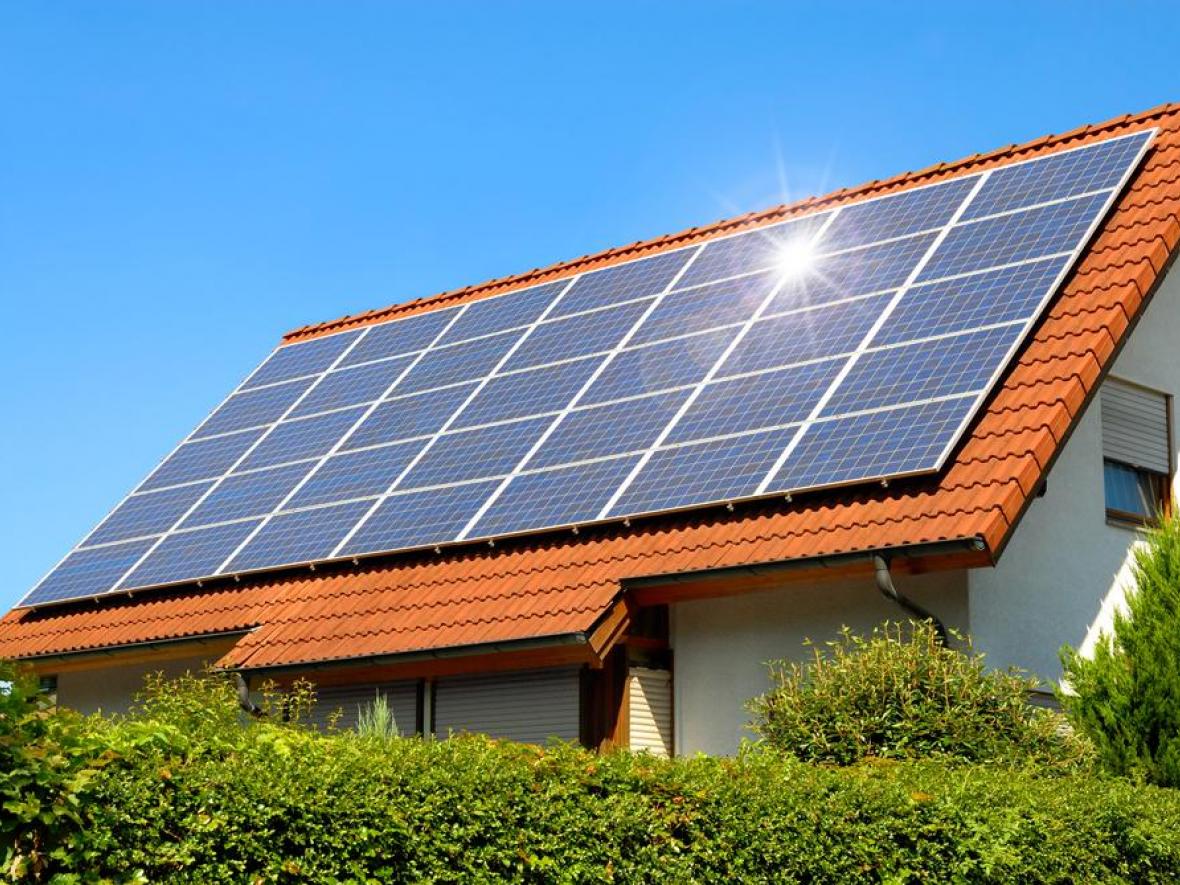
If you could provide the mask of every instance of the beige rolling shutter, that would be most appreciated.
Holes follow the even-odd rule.
[[[403,735],[414,735],[417,725],[417,683],[413,681],[391,683],[354,685],[317,688],[317,702],[311,717],[311,722],[319,727],[325,727],[332,714],[339,710],[341,714],[336,725],[342,729],[355,727],[359,710],[373,702],[378,691],[384,696],[392,709],[399,732]]]
[[[1104,457],[1135,467],[1166,474],[1170,472],[1170,444],[1167,401],[1164,395],[1108,378],[1101,388],[1102,431]]]
[[[474,732],[526,743],[544,744],[551,737],[576,741],[579,737],[580,686],[578,668],[563,668],[445,679],[439,680],[435,687],[434,708],[435,734],[441,737],[465,731]]]
[[[672,715],[672,675],[670,671],[633,667],[630,672],[628,686],[630,749],[637,751],[646,750],[658,756],[670,756],[673,750]]]

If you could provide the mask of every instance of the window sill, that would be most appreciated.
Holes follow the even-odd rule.
[[[1107,512],[1105,520],[1107,525],[1116,528],[1135,533],[1138,535],[1146,535],[1151,529],[1155,528],[1156,523],[1137,518],[1119,515],[1118,513]]]

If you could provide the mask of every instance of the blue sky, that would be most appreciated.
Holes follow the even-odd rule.
[[[107,2],[8,3],[0,8],[0,298],[3,310],[0,547],[6,558],[0,605],[11,605],[258,362],[288,328],[539,266],[615,245],[1180,99],[1180,21],[1169,4],[996,3],[934,13],[934,4],[553,3]]]

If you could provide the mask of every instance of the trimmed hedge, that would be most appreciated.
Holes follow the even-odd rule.
[[[138,715],[117,722],[69,717],[70,729],[84,725],[92,756],[69,767],[88,774],[81,781],[64,771],[51,792],[74,791],[56,801],[80,810],[80,825],[41,832],[34,857],[27,839],[6,860],[9,879],[70,881],[255,882],[949,882],[1074,881],[1163,882],[1180,878],[1180,793],[1077,772],[1047,777],[1030,768],[938,762],[867,762],[841,769],[810,764],[767,750],[749,750],[737,759],[698,758],[668,761],[624,752],[600,756],[570,746],[536,748],[471,737],[436,742],[319,733],[271,721],[241,722],[231,688],[216,680],[189,679],[159,686]],[[54,729],[26,730],[23,759],[53,756]],[[18,716],[2,722],[12,738]]]

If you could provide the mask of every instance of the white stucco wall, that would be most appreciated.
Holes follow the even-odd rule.
[[[674,740],[677,753],[731,754],[736,751],[743,737],[753,736],[745,727],[749,717],[743,705],[768,687],[766,661],[807,656],[804,639],[822,642],[835,637],[842,625],[864,633],[886,619],[901,620],[907,615],[880,594],[870,574],[859,580],[787,585],[782,589],[737,596],[680,603],[671,606],[671,640],[674,657]],[[950,627],[964,628],[967,622],[967,575],[961,571],[897,578],[898,589],[939,614]]]
[[[996,568],[973,570],[969,578],[970,629],[978,649],[987,653],[991,664],[1021,666],[1050,683],[1061,677],[1057,651],[1063,643],[1086,650],[1110,620],[1128,582],[1130,550],[1140,536],[1135,530],[1105,522],[1100,400],[1095,397],[1048,476],[1046,496],[1034,500]],[[1180,274],[1172,273],[1163,283],[1109,374],[1173,395],[1180,394]]]
[[[161,670],[169,679],[188,672],[199,673],[208,663],[220,656],[211,654],[155,663],[115,666],[99,670],[58,673],[58,704],[87,714],[95,712],[116,713],[126,712],[134,696],[143,689],[145,675]]]

